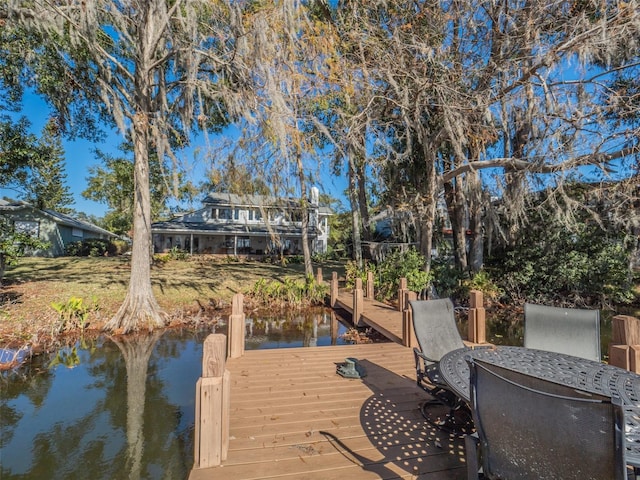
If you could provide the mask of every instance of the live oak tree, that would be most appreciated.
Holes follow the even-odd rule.
[[[361,54],[353,57],[354,67],[373,91],[360,116],[373,118],[366,143],[386,147],[378,157],[390,203],[410,210],[416,229],[422,233],[421,251],[430,258],[436,205],[440,197],[446,200],[458,246],[456,251],[461,268],[482,265],[477,259],[466,259],[464,220],[466,214],[479,226],[479,214],[486,211],[487,228],[505,242],[520,234],[528,219],[527,201],[530,192],[547,186],[564,199],[564,179],[599,172],[605,179],[618,159],[631,160],[638,154],[637,126],[612,119],[621,104],[627,121],[637,110],[637,97],[631,84],[618,81],[623,72],[626,78],[638,78],[639,9],[637,2],[561,2],[529,1],[518,4],[507,2],[451,2],[360,1],[338,2],[336,18],[342,22],[352,19],[347,32],[352,33]],[[556,203],[570,206],[556,211],[569,225],[572,211],[586,206],[567,201]],[[504,201],[490,202],[490,193]]]
[[[108,121],[130,137],[133,144],[134,175],[133,241],[129,287],[124,303],[104,328],[123,333],[142,328],[152,328],[164,325],[166,319],[152,292],[150,274],[152,245],[151,241],[150,152],[154,150],[159,159],[175,159],[175,150],[186,145],[193,128],[204,128],[224,122],[226,111],[216,85],[233,83],[229,58],[223,53],[234,47],[227,34],[234,7],[222,2],[207,2],[195,0],[181,0],[170,2],[159,0],[123,2],[107,0],[89,2],[37,0],[29,3],[5,2],[2,10],[7,26],[42,37],[41,49],[47,51],[44,61],[55,57],[53,83],[44,85],[35,80],[39,92],[45,94],[57,113],[61,123],[78,126],[76,112],[94,112],[90,119]],[[35,70],[40,67],[38,52],[27,52],[25,67]]]

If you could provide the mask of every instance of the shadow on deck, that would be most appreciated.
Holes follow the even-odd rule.
[[[265,479],[272,478],[321,480],[410,478],[449,480],[466,478],[463,441],[449,436],[429,426],[420,415],[419,405],[429,397],[415,385],[412,350],[395,343],[323,347],[248,351],[242,358],[228,360],[227,367],[231,374],[231,412],[229,449],[227,458],[220,467],[192,470],[190,480],[213,479]],[[347,379],[336,374],[336,366],[349,357],[357,358],[368,374],[362,379]]]

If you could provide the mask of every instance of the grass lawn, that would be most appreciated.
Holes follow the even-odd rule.
[[[16,266],[9,267],[0,290],[0,345],[24,343],[52,333],[59,323],[60,317],[51,305],[54,302],[66,302],[72,297],[80,297],[84,303],[97,305],[97,309],[89,314],[90,328],[100,328],[117,310],[125,296],[129,279],[129,257],[98,258],[60,257],[56,258],[22,258]],[[304,278],[304,266],[298,264],[286,266],[257,262],[245,262],[225,261],[205,256],[197,256],[185,261],[172,260],[152,266],[152,283],[157,300],[175,322],[189,322],[191,318],[215,315],[215,311],[226,312],[234,293],[244,293],[253,286],[258,279],[275,280],[287,277]],[[333,270],[344,273],[343,264],[322,265],[324,280],[329,281]]]

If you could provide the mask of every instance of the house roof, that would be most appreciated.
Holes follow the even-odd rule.
[[[268,235],[272,232],[278,235],[297,236],[301,236],[300,228],[293,225],[272,225],[269,230],[264,224],[241,224],[237,223],[221,224],[210,224],[199,222],[186,222],[179,219],[174,219],[166,222],[155,222],[152,226],[154,233],[198,233],[202,234],[211,233],[222,233],[253,236],[263,236]],[[309,231],[310,236],[317,235],[317,229],[310,226]]]
[[[209,193],[202,203],[207,206],[235,206],[240,207],[244,206],[251,207],[259,207],[300,208],[299,200],[294,198],[288,198],[260,195],[256,195],[224,193],[213,192],[215,193]],[[325,215],[330,215],[333,213],[330,207],[323,205],[318,206],[318,213]]]
[[[78,228],[86,231],[103,234],[114,238],[119,236],[115,234],[95,225],[49,209],[38,209],[34,206],[26,202],[18,201],[8,201],[0,198],[0,214],[4,211],[8,212],[17,211],[23,209],[27,209],[39,212],[44,215],[47,216],[57,223],[66,226],[73,228]]]
[[[202,201],[206,205],[243,206],[261,207],[269,207],[276,206],[281,207],[285,206],[291,208],[299,207],[299,202],[290,198],[278,198],[273,196],[257,195],[241,195],[230,193],[221,193],[215,192],[210,194]]]

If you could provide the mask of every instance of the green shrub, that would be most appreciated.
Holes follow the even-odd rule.
[[[467,296],[465,289],[462,284],[466,277],[464,273],[455,267],[454,263],[450,260],[444,258],[440,259],[433,259],[431,267],[432,283],[435,290],[440,298],[449,298],[461,300]]]
[[[52,302],[51,306],[59,313],[59,321],[56,327],[57,332],[62,332],[77,329],[85,330],[87,324],[87,319],[91,311],[96,311],[98,308],[94,300],[91,305],[87,305],[82,298],[76,297],[72,297],[65,302]]]
[[[186,251],[175,246],[169,250],[168,255],[171,260],[182,261],[188,260],[190,256],[189,252]]]
[[[112,242],[108,240],[93,238],[89,238],[67,244],[65,248],[65,252],[67,256],[89,257],[110,256],[115,256],[118,252],[118,246]]]
[[[372,271],[375,279],[376,265],[365,261],[363,269],[359,269],[355,261],[348,261],[345,266],[346,288],[354,288],[356,279],[359,278],[364,282],[366,282],[367,276],[367,271]]]
[[[462,280],[462,285],[465,290],[464,294],[468,297],[469,291],[474,290],[481,291],[485,300],[490,301],[497,301],[503,294],[503,290],[495,283],[486,270],[482,270],[473,275],[471,279]]]
[[[403,277],[407,279],[407,288],[412,291],[419,293],[428,287],[432,279],[432,275],[424,270],[425,264],[425,258],[415,248],[411,248],[405,251],[397,251],[393,252],[377,265],[374,278],[376,297],[382,301],[387,301],[397,295],[400,281]]]
[[[265,305],[288,305],[292,306],[315,305],[322,304],[329,290],[328,284],[319,284],[312,278],[306,279],[294,279],[289,277],[285,277],[281,280],[274,280],[268,281],[264,279],[258,280],[253,286],[249,293],[252,298]]]
[[[623,236],[608,235],[596,225],[586,224],[571,233],[561,226],[549,222],[531,228],[526,236],[522,236],[514,247],[501,251],[487,261],[507,299],[515,302],[532,301],[543,303],[553,303],[557,301],[570,301],[576,304],[597,305],[624,304],[634,299],[632,275],[629,268],[631,255],[628,240]]]

